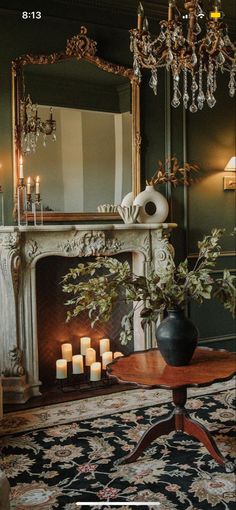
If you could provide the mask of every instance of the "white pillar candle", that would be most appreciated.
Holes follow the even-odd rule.
[[[56,378],[59,379],[63,379],[67,378],[67,361],[64,359],[58,359],[56,362]]]
[[[86,350],[91,347],[91,338],[89,337],[81,337],[80,340],[80,351],[82,355],[86,355]]]
[[[80,355],[76,355],[72,356],[72,370],[73,374],[82,374],[84,372],[83,361],[83,356],[79,354]]]
[[[116,351],[118,352],[114,352],[114,359],[121,356],[124,356],[123,353]]]
[[[91,366],[92,363],[96,362],[96,353],[95,349],[91,348],[89,348],[86,350],[85,361],[86,366]]]
[[[61,345],[62,351],[62,358],[68,361],[72,361],[72,345],[69,343],[65,343]]]
[[[112,361],[112,353],[113,355],[112,351],[109,351],[102,354],[102,368],[105,369],[106,369],[106,365]]]
[[[36,180],[35,193],[38,194],[40,193],[40,179],[38,175],[36,178]]]
[[[101,357],[103,353],[106,352],[110,351],[110,339],[106,338],[104,338],[100,340],[100,355]]]
[[[90,371],[90,380],[93,381],[97,381],[101,380],[101,362],[95,362],[91,364]]]
[[[23,174],[23,160],[22,156],[20,156],[19,163],[19,178],[23,179],[24,175]]]

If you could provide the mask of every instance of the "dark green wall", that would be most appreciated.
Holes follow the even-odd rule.
[[[151,176],[155,171],[158,159],[163,159],[165,155],[174,154],[181,160],[186,156],[187,160],[197,161],[201,165],[200,180],[189,188],[161,189],[169,198],[171,206],[170,220],[178,222],[178,227],[172,237],[178,260],[186,255],[193,259],[197,250],[197,240],[213,227],[226,227],[230,232],[234,224],[235,196],[233,191],[223,192],[223,169],[229,158],[235,154],[235,102],[228,97],[227,76],[220,77],[217,93],[217,105],[212,110],[207,107],[200,113],[192,114],[183,112],[181,106],[176,110],[170,108],[169,83],[164,74],[160,72],[158,94],[155,98],[148,84],[149,77],[145,75],[142,80],[141,100],[142,153],[141,162],[143,187],[146,178]],[[98,54],[105,59],[124,65],[132,66],[132,57],[129,51],[129,28],[136,25],[135,1],[133,10],[129,9],[131,2],[120,1],[120,10],[117,2],[86,0],[74,2],[68,0],[66,8],[66,2],[49,1],[42,6],[43,21],[22,21],[20,14],[21,2],[11,2],[11,11],[8,10],[10,2],[1,1],[0,16],[0,63],[0,183],[4,188],[6,201],[5,212],[8,224],[12,224],[12,141],[11,118],[11,60],[25,53],[48,53],[65,49],[66,39],[76,34],[82,24],[87,26],[89,36],[98,41]],[[209,344],[232,348],[232,340],[235,335],[235,330],[232,318],[221,307],[211,302],[201,307],[191,306],[191,314],[198,326],[201,339]],[[219,275],[225,266],[234,271],[234,237],[228,237],[223,246],[224,251],[219,263]],[[32,11],[32,2],[25,1],[22,8]],[[156,29],[159,16],[150,20],[152,29]],[[152,15],[155,8],[153,4]]]

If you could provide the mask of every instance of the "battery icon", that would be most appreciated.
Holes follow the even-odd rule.
[[[221,12],[210,12],[210,18],[213,19],[217,19],[221,18]]]

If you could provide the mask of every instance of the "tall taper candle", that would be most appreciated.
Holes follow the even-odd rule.
[[[82,355],[86,355],[86,350],[91,347],[91,338],[89,337],[81,337],[80,340],[80,351]]]
[[[19,178],[22,179],[24,178],[23,171],[23,160],[22,156],[20,156],[19,163]]]
[[[37,175],[36,180],[35,193],[38,194],[40,194],[40,177],[38,176]]]
[[[72,345],[69,343],[65,343],[61,345],[62,353],[62,358],[68,361],[72,361]]]
[[[29,176],[27,179],[27,194],[30,195],[31,193],[31,179]]]
[[[56,378],[59,379],[63,379],[67,378],[67,361],[64,359],[58,359],[56,362]]]

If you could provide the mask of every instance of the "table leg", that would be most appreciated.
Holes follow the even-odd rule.
[[[206,448],[214,459],[221,465],[225,467],[226,472],[234,472],[234,465],[232,462],[228,462],[226,458],[222,455],[215,441],[208,430],[201,424],[186,414],[184,417],[184,422],[183,431],[194,437],[200,441]]]
[[[119,464],[135,462],[145,449],[156,439],[162,435],[166,435],[175,430],[178,431],[184,432],[196,438],[204,445],[215,460],[221,465],[225,467],[226,472],[234,472],[234,464],[230,462],[222,455],[209,431],[202,425],[188,415],[185,405],[187,397],[187,387],[182,387],[177,389],[173,389],[173,402],[175,406],[174,410],[167,418],[158,420],[155,424],[146,431],[134,449],[129,454],[118,461]]]
[[[118,461],[121,464],[125,463],[130,463],[136,461],[139,456],[141,455],[145,448],[147,448],[154,440],[162,435],[168,434],[175,430],[175,421],[174,410],[167,418],[158,420],[155,424],[146,431],[132,452]]]

